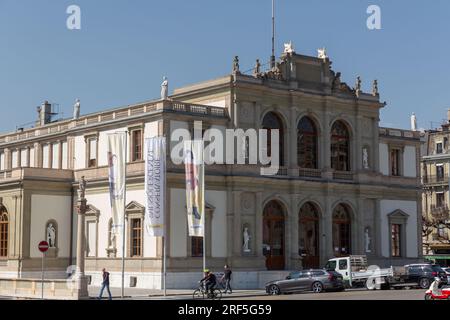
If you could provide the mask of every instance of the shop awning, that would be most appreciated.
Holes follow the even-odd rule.
[[[450,260],[450,255],[424,255],[424,258],[431,260]]]

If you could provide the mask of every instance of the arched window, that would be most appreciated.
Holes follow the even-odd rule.
[[[341,171],[350,171],[350,136],[349,131],[346,125],[341,121],[336,121],[333,125],[331,132],[331,165],[334,170]]]
[[[4,206],[0,205],[0,258],[7,258],[8,256],[8,249],[9,223],[8,214],[6,209]]]
[[[300,121],[298,125],[297,138],[297,150],[298,164],[300,168],[317,169],[318,165],[317,161],[318,157],[317,155],[318,145],[317,141],[318,139],[317,130],[315,125],[313,121],[308,117],[303,117]]]
[[[333,245],[334,253],[337,257],[351,254],[351,217],[348,206],[343,204],[338,204],[333,212]]]
[[[318,268],[320,263],[319,258],[319,210],[315,204],[308,202],[302,206],[299,212],[299,232],[298,236],[299,246],[299,254],[302,258],[302,265],[304,269],[314,268]]]
[[[271,147],[271,131],[277,129],[279,130],[279,163],[282,167],[284,163],[284,136],[283,123],[279,116],[273,112],[268,112],[265,116],[263,120],[263,129],[267,130],[267,153],[270,158],[272,154]]]

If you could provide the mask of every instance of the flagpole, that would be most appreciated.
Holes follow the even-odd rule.
[[[166,297],[167,293],[166,281],[167,273],[166,265],[167,259],[166,261],[167,253],[167,245],[166,241],[167,233],[167,229],[168,227],[166,222],[167,220],[165,217],[164,221],[165,221],[163,226],[164,230],[163,243],[163,271],[164,293],[164,297]],[[164,204],[165,208],[164,209],[164,215],[166,215],[167,211],[167,173],[167,167],[165,164],[164,169],[165,170],[164,177],[164,191],[165,195]],[[167,147],[164,141],[164,157],[167,158]],[[166,136],[163,136],[163,139],[165,140]],[[165,163],[167,159],[164,159]]]
[[[126,231],[125,233],[126,223],[126,213],[125,215],[126,209],[126,188],[127,182],[126,184],[127,174],[127,153],[128,155],[127,148],[127,132],[124,132],[125,138],[125,149],[124,147],[125,157],[124,156],[125,164],[124,185],[123,202],[124,200],[123,209],[122,231],[122,275],[121,294],[121,298],[124,299],[124,293],[125,273],[125,239]]]

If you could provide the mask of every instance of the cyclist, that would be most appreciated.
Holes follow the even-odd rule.
[[[205,288],[205,291],[207,292],[209,291],[212,295],[214,289],[217,284],[217,280],[215,274],[209,271],[210,270],[205,270],[205,276],[200,282],[204,284]]]

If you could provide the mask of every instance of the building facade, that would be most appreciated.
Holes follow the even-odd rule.
[[[331,68],[331,61],[326,56],[318,58],[285,52],[273,70],[262,72],[256,67],[253,75],[241,74],[236,59],[231,75],[175,90],[168,100],[152,101],[48,124],[44,115],[36,127],[0,136],[0,273],[2,277],[33,277],[40,269],[40,254],[36,245],[48,234],[49,227],[56,228],[55,246],[50,251],[47,265],[52,276],[63,276],[67,266],[74,264],[76,225],[76,208],[78,182],[83,175],[88,183],[86,192],[89,208],[86,218],[86,268],[94,284],[100,282],[100,270],[104,267],[112,272],[112,285],[120,285],[122,239],[111,235],[111,211],[109,205],[107,154],[107,134],[118,131],[128,131],[126,231],[126,284],[146,288],[160,288],[162,279],[162,240],[148,236],[144,230],[144,173],[143,146],[145,138],[165,135],[171,148],[177,142],[169,140],[175,129],[184,128],[192,131],[194,121],[202,121],[203,128],[213,128],[223,132],[227,129],[278,129],[280,133],[280,153],[281,167],[276,176],[260,176],[260,165],[240,164],[217,164],[206,166],[206,236],[206,258],[209,269],[220,271],[225,263],[233,267],[235,288],[256,288],[290,270],[323,266],[328,258],[353,254],[367,254],[370,263],[382,266],[403,264],[420,260],[422,232],[420,185],[420,137],[418,132],[379,127],[380,102],[376,82],[371,94],[362,92],[360,79],[352,89]],[[168,157],[167,176],[167,284],[169,288],[192,288],[201,276],[203,238],[189,238],[186,215],[184,166],[174,164]],[[248,251],[243,248],[243,233],[246,228],[250,237]]]
[[[423,208],[423,244],[424,256],[431,260],[446,266],[450,263],[450,238],[449,234],[450,220],[449,212],[450,154],[450,148],[449,144],[450,134],[450,110],[448,113],[448,121],[439,128],[435,130],[426,131],[424,136],[425,142],[425,151],[422,160],[422,164],[423,198],[422,202]]]

